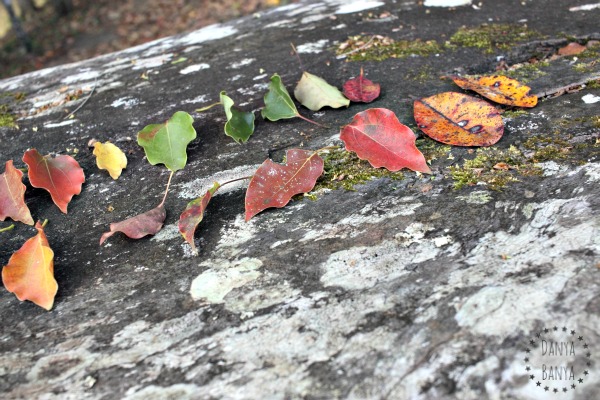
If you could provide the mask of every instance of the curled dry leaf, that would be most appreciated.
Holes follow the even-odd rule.
[[[189,143],[196,138],[196,132],[193,126],[193,119],[187,112],[177,111],[169,120],[162,124],[152,124],[145,127],[138,134],[137,139],[139,145],[143,147],[148,160],[153,165],[161,163],[165,165],[168,169],[174,172],[184,168],[187,162],[187,155],[186,150]]]
[[[6,162],[5,172],[0,177],[0,220],[3,221],[8,217],[15,221],[19,221],[29,225],[33,225],[34,221],[24,200],[24,196],[26,187],[22,182],[23,173],[12,165],[14,161],[10,160]]]
[[[246,192],[245,203],[245,220],[247,221],[260,212],[268,208],[275,207],[280,208],[285,206],[294,195],[307,192],[313,189],[318,178],[323,172],[324,163],[321,157],[315,152],[297,149],[286,150],[287,163],[283,165],[275,163],[269,159],[265,160],[252,177]]]
[[[110,231],[106,232],[101,236],[100,245],[104,244],[104,241],[117,232],[122,232],[127,236],[134,239],[138,239],[148,235],[153,235],[160,231],[166,217],[166,212],[164,207],[162,204],[157,207],[144,213],[119,222],[113,223],[110,224]]]
[[[364,78],[364,73],[362,67],[359,76],[349,80],[343,85],[343,93],[348,99],[354,102],[359,102],[370,103],[380,96],[380,85],[371,81],[371,80]]]
[[[85,182],[85,176],[83,170],[78,163],[73,157],[66,155],[61,155],[54,158],[47,156],[43,156],[35,149],[31,149],[26,152],[23,157],[23,161],[28,165],[29,170],[28,174],[30,182],[33,187],[46,189],[50,194],[53,201],[63,213],[67,214],[67,207],[73,196],[81,193],[82,184]]]
[[[106,143],[95,142],[93,153],[96,157],[96,162],[99,169],[107,170],[112,178],[116,180],[121,176],[122,171],[127,165],[127,159],[125,154],[115,145],[107,141]]]
[[[408,168],[412,170],[427,173],[432,173],[422,153],[415,146],[416,137],[412,130],[399,122],[395,114],[390,110],[382,108],[373,108],[356,114],[351,123],[341,129],[340,139],[345,143],[347,150],[355,152],[359,158],[367,160],[375,168],[384,167],[391,171],[397,171],[403,168]]]
[[[337,88],[329,84],[322,78],[304,71],[303,74],[294,91],[295,98],[304,106],[313,111],[317,111],[326,106],[333,108],[339,108],[343,106],[349,107],[350,102]]]
[[[427,135],[433,139],[447,144],[459,146],[490,146],[497,142],[502,136],[504,131],[504,125],[501,117],[497,109],[485,101],[464,94],[452,92],[446,92],[414,101],[414,117],[419,128]]]
[[[53,305],[58,286],[54,276],[53,252],[50,247],[43,229],[42,225],[38,222],[35,227],[39,231],[37,235],[26,241],[24,245],[10,257],[8,264],[2,270],[2,280],[7,290],[15,294],[20,301],[28,300],[49,311]]]
[[[202,220],[206,208],[212,197],[221,186],[218,182],[214,182],[213,186],[202,196],[188,203],[187,207],[180,216],[178,227],[185,241],[190,244],[193,252],[198,253],[194,242],[194,235],[197,227]]]
[[[472,77],[467,77],[451,76],[452,80],[461,88],[474,91],[487,98],[495,102],[502,104],[521,107],[532,107],[536,106],[538,100],[537,96],[531,94],[531,88],[510,77],[498,75],[492,76],[483,76],[478,78]]]

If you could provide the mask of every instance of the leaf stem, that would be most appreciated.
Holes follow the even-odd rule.
[[[300,67],[303,72],[305,71],[302,61],[296,48],[294,44],[292,43],[290,43],[291,46],[295,56],[297,57],[299,64]]]
[[[248,180],[253,178],[253,175],[251,176],[242,177],[231,180],[225,182],[220,184],[220,186],[222,186],[239,181],[244,180]]]
[[[42,228],[45,228],[48,223],[48,219],[45,219],[42,224]]]
[[[166,188],[165,193],[161,202],[158,207],[160,207],[164,206],[170,186],[172,180],[173,174],[174,176],[174,171],[171,171],[170,175],[169,176]]]
[[[13,224],[10,225],[10,226],[3,228],[0,229],[0,233],[3,232],[5,232],[13,229],[15,225]]]
[[[201,112],[206,111],[210,109],[215,106],[220,105],[222,105],[222,101],[221,103],[220,101],[209,105],[205,107],[200,108],[195,110],[197,112]]]
[[[329,126],[324,125],[312,120],[305,117],[299,113],[298,112],[297,116],[302,119],[306,121],[321,127],[324,128],[328,129],[329,127]]]

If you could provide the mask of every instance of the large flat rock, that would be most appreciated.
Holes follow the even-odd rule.
[[[568,42],[598,40],[600,9],[584,9],[580,0],[485,2],[454,8],[425,7],[420,1],[329,1],[295,3],[247,18],[169,38],[83,62],[47,69],[0,81],[1,101],[18,117],[18,127],[0,127],[1,163],[13,158],[19,168],[24,150],[74,155],[87,174],[83,190],[63,215],[43,190],[27,188],[27,201],[35,219],[49,219],[45,232],[55,253],[55,271],[60,290],[50,313],[0,289],[0,392],[3,399],[305,398],[540,399],[600,399],[600,206],[599,103],[585,103],[583,95],[600,96],[598,55],[551,57]],[[357,184],[354,191],[331,189],[331,175],[323,178],[313,200],[299,196],[284,208],[266,211],[244,223],[244,183],[228,186],[215,196],[197,233],[198,256],[194,256],[177,231],[178,216],[189,201],[205,192],[212,183],[250,175],[268,156],[280,163],[286,149],[340,145],[338,128],[350,122],[354,114],[371,107],[391,108],[401,120],[417,131],[412,115],[413,99],[458,88],[442,76],[454,73],[492,73],[520,63],[512,73],[528,82],[534,92],[546,95],[534,109],[504,112],[505,136],[489,150],[448,147],[420,136],[416,145],[425,149],[433,174],[426,176],[411,172],[374,178]],[[331,128],[321,128],[297,119],[269,123],[258,117],[256,133],[242,146],[223,134],[224,114],[217,108],[201,113],[193,111],[216,101],[223,89],[246,110],[260,110],[270,75],[279,73],[290,91],[302,72],[289,44],[294,42],[305,68],[339,87],[363,67],[368,77],[382,84],[382,97],[371,104],[314,113],[300,106],[300,112]],[[193,114],[198,137],[188,148],[188,166],[174,176],[164,229],[154,237],[133,241],[117,233],[102,247],[97,243],[110,224],[157,206],[169,175],[165,167],[149,165],[135,136],[146,124],[163,122],[179,109]],[[118,182],[96,168],[89,139],[114,142],[127,152],[130,163]],[[373,57],[373,42],[386,42],[375,35],[415,44],[434,40],[439,47],[427,52]],[[13,231],[0,233],[2,266],[35,230],[18,223]],[[505,26],[483,45],[458,40],[457,31],[483,39],[489,27]],[[359,35],[366,39],[363,47],[339,57],[338,45]],[[541,340],[568,343],[575,351],[551,356]],[[549,365],[573,366],[575,379],[547,375]],[[366,61],[348,61],[363,52]],[[358,161],[342,157],[352,168]],[[82,90],[75,100],[65,95]],[[72,118],[63,118],[80,106]]]

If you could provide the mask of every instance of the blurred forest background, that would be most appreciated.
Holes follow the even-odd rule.
[[[299,1],[295,0],[104,0],[4,0],[0,5],[0,79],[47,67],[80,60],[123,49],[159,38],[197,29],[207,25],[259,12],[266,8]],[[20,24],[12,24],[13,19],[18,18]],[[19,36],[19,25],[23,34]]]

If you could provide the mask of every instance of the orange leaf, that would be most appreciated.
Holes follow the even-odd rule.
[[[53,261],[54,253],[50,247],[42,226],[39,222],[34,226],[38,231],[37,235],[26,241],[24,245],[16,252],[11,257],[8,264],[2,269],[2,280],[7,290],[15,294],[20,301],[29,300],[39,306],[49,310],[52,308],[58,288],[57,282],[54,278],[54,266]]]
[[[581,44],[575,42],[571,42],[558,50],[558,55],[565,56],[577,55],[578,54],[586,50],[586,46],[580,45]]]
[[[479,78],[452,76],[453,81],[461,88],[474,91],[491,100],[498,103],[508,105],[522,107],[532,107],[536,106],[538,100],[537,96],[530,94],[531,88],[522,84],[515,79],[499,75],[485,76]]]
[[[7,216],[14,220],[22,222],[29,225],[33,225],[34,223],[29,210],[24,200],[25,186],[22,182],[23,173],[14,167],[12,160],[6,162],[5,172],[0,175],[0,220],[4,221]]]
[[[471,96],[453,92],[446,92],[414,101],[414,117],[419,128],[427,135],[436,140],[447,144],[461,146],[490,146],[497,142],[502,136],[504,131],[504,125],[498,110],[487,102]]]

